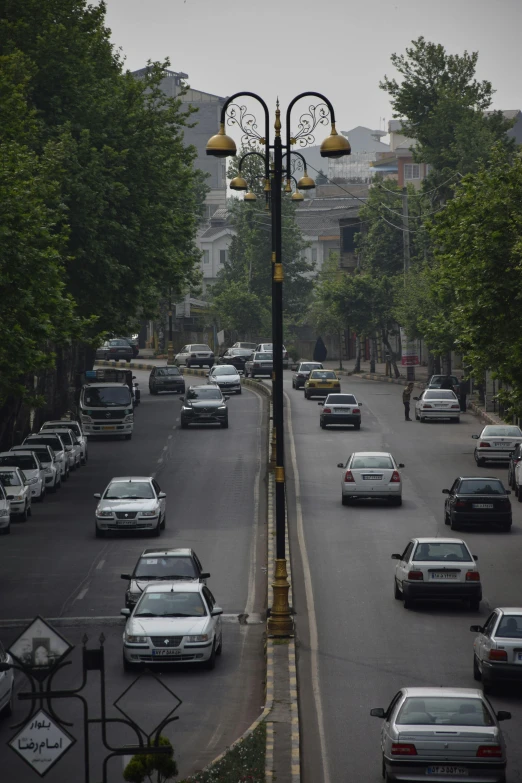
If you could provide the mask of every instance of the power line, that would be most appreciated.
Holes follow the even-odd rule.
[[[410,194],[407,195],[408,198],[412,197],[421,198],[435,192],[453,180],[457,177],[462,177],[461,172],[456,172],[447,180],[431,190],[420,193]],[[379,181],[377,184],[382,190],[392,194],[401,196],[402,194],[397,191],[389,189],[383,186]]]

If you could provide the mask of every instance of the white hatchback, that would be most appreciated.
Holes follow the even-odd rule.
[[[352,500],[357,498],[386,499],[400,506],[402,502],[402,483],[399,468],[403,468],[404,464],[396,462],[394,458],[390,453],[382,452],[355,452],[349,458],[346,464],[338,463],[337,467],[342,468],[344,472],[342,479],[342,505],[349,505]]]
[[[23,472],[30,489],[31,497],[37,501],[43,501],[46,492],[45,481],[45,470],[38,457],[35,453],[29,450],[22,451],[19,450],[0,453],[0,466],[13,466],[17,467]]]
[[[431,419],[441,420],[442,419],[448,419],[456,422],[460,422],[460,404],[456,395],[453,391],[444,389],[425,389],[419,397],[414,397],[415,403],[415,418],[421,422]]]

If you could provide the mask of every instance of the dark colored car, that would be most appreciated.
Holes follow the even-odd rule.
[[[132,350],[133,354],[133,358],[137,358],[139,354],[139,347],[137,338],[134,338],[124,337],[122,338],[117,338],[123,340],[127,343],[128,343]]]
[[[182,404],[180,420],[181,428],[187,428],[189,424],[218,423],[224,428],[228,428],[228,410],[225,403],[229,398],[223,395],[219,387],[211,385],[201,386],[189,387],[185,397],[181,397]]]
[[[522,459],[522,443],[518,443],[514,451],[510,453],[509,457],[508,472],[508,484],[512,489],[516,489],[515,482],[515,470],[516,466]]]
[[[189,581],[195,580],[205,582],[210,577],[210,573],[204,573],[200,560],[192,549],[186,548],[158,549],[144,549],[131,573],[121,574],[121,578],[129,581],[125,598],[125,606],[132,609],[141,595],[147,584],[153,581],[172,581],[176,580]]]
[[[120,360],[131,361],[134,357],[133,347],[124,339],[116,338],[107,341],[96,350],[96,359],[111,360]]]
[[[489,524],[498,525],[502,530],[510,531],[512,523],[512,510],[509,496],[511,492],[505,488],[500,480],[496,478],[468,477],[458,477],[451,488],[442,490],[448,496],[445,502],[444,520],[446,525],[450,525],[453,531],[466,524]]]
[[[311,361],[301,361],[298,365],[292,377],[292,387],[295,389],[299,389],[304,388],[304,385],[310,374],[313,369],[323,369],[323,363]]]
[[[449,376],[442,375],[435,375],[431,376],[426,386],[426,389],[438,389],[442,388],[442,384],[444,379]],[[453,390],[458,398],[460,395],[460,380],[455,375],[450,375],[449,377],[451,381]]]
[[[230,348],[218,359],[217,364],[233,365],[238,371],[245,371],[245,363],[251,358],[253,351],[247,348]]]
[[[151,394],[155,395],[161,392],[167,391],[181,394],[185,394],[185,380],[178,367],[174,366],[166,366],[162,367],[156,367],[152,369],[149,378],[149,390]]]

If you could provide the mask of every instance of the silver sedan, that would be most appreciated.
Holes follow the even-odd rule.
[[[116,477],[112,479],[103,494],[97,493],[93,496],[99,499],[95,514],[95,531],[96,537],[103,537],[107,531],[148,531],[155,535],[159,536],[161,530],[165,528],[166,518],[166,494],[160,490],[158,482],[152,477],[141,477]]]
[[[242,394],[241,379],[238,370],[232,365],[223,364],[225,365],[216,365],[208,372],[208,383],[216,385],[220,388],[223,393],[231,393]]]
[[[443,688],[415,687],[401,689],[393,698],[387,709],[375,708],[370,711],[371,716],[383,719],[381,734],[382,775],[388,782],[421,780],[444,781],[458,779],[489,783],[505,783],[507,762],[505,743],[498,722],[512,718],[510,712],[502,711],[496,712],[480,690],[467,688]]]

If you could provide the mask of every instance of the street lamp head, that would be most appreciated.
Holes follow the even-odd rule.
[[[257,201],[257,197],[255,193],[251,191],[248,192],[244,194],[244,201],[253,202]]]
[[[291,198],[292,201],[296,202],[300,202],[304,200],[304,196],[296,190],[293,194]]]
[[[222,157],[235,156],[237,151],[236,144],[232,138],[225,134],[224,123],[221,123],[219,133],[211,137],[207,143],[206,154],[218,157]]]
[[[302,190],[309,190],[315,188],[315,182],[308,174],[307,170],[305,168],[304,175],[297,183],[297,187]]]
[[[243,177],[239,175],[233,178],[230,183],[230,187],[232,190],[243,191],[248,191],[248,184]]]
[[[338,134],[336,130],[335,123],[332,123],[330,136],[323,141],[320,148],[320,153],[322,157],[331,158],[337,158],[351,154],[351,147],[346,137]]]

